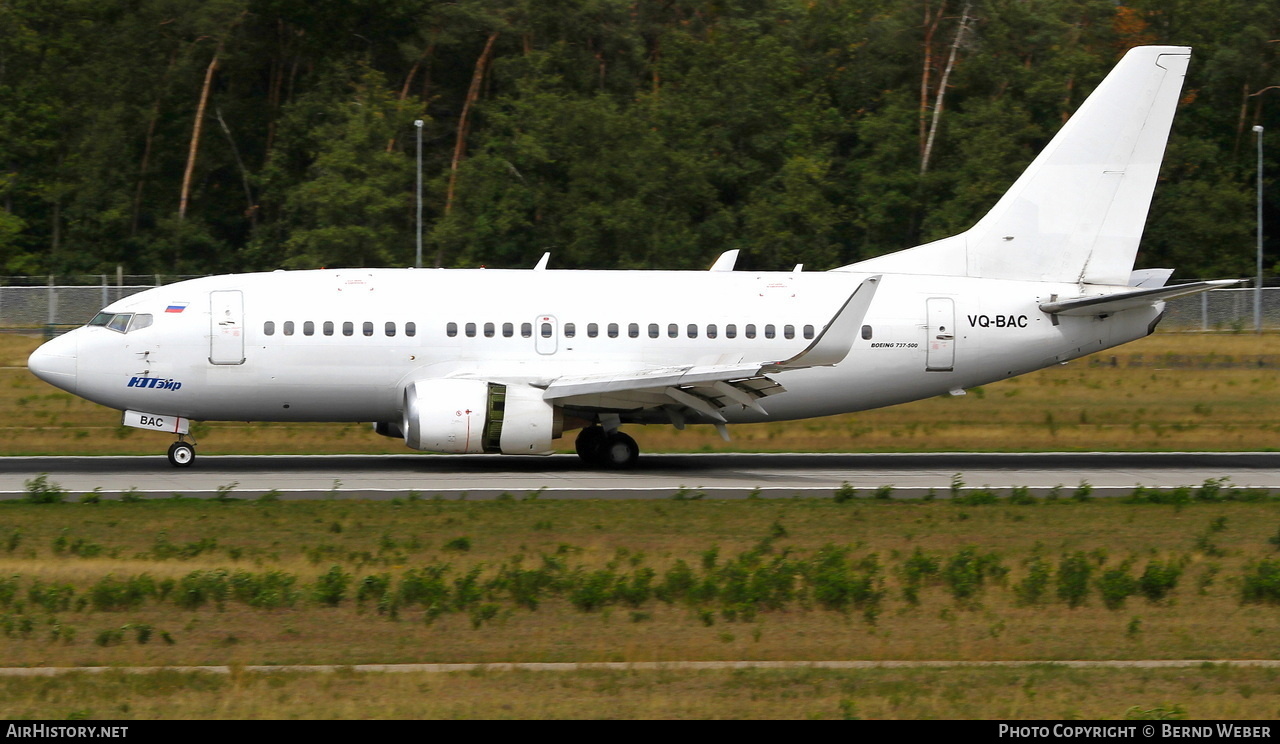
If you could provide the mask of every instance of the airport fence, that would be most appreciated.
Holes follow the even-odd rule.
[[[38,330],[50,335],[84,324],[102,308],[122,298],[159,286],[191,278],[187,275],[124,275],[119,274],[46,277],[0,276],[0,330]],[[1254,306],[1256,290],[1252,288],[1228,288],[1168,301],[1160,330],[1241,332],[1254,330]],[[1262,288],[1262,327],[1267,330],[1280,330],[1280,286]]]
[[[1160,328],[1166,330],[1199,331],[1251,331],[1255,329],[1255,299],[1260,290],[1253,288],[1226,288],[1174,299],[1166,303],[1166,312]],[[1280,330],[1280,287],[1262,287],[1261,292],[1261,326],[1267,330]]]
[[[48,276],[0,276],[0,330],[41,330],[49,336],[87,322],[102,308],[120,299],[156,287],[195,277],[191,275],[150,274],[146,275],[94,275]]]

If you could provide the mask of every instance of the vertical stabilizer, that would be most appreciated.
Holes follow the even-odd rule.
[[[967,232],[926,245],[847,266],[844,270],[1127,285],[1142,233],[1191,52],[1189,47],[1149,46],[1131,49],[991,210]]]

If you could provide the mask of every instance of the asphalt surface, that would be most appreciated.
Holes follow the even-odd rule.
[[[573,455],[538,457],[420,455],[368,456],[199,456],[191,468],[172,468],[162,454],[144,457],[52,457],[0,458],[0,499],[23,497],[41,474],[49,484],[69,492],[71,500],[96,488],[107,499],[132,491],[144,497],[212,497],[222,489],[232,497],[253,498],[272,491],[280,498],[470,498],[664,498],[829,497],[846,482],[866,498],[881,486],[893,486],[892,497],[949,496],[958,482],[962,491],[985,488],[1003,491],[1026,486],[1033,495],[1047,495],[1055,489],[1067,497],[1086,482],[1095,496],[1127,496],[1135,486],[1166,488],[1200,485],[1211,479],[1225,479],[1229,486],[1280,490],[1280,453],[1075,453],[751,454],[644,454],[636,467],[620,472],[585,466]]]

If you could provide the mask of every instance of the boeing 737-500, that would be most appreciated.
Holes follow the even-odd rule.
[[[175,466],[191,465],[195,455],[189,421],[361,421],[417,450],[451,453],[548,454],[564,432],[577,430],[576,451],[587,463],[614,468],[633,464],[640,453],[623,424],[726,425],[813,417],[893,405],[998,381],[1143,337],[1153,331],[1169,298],[1207,290],[1224,281],[1165,286],[1172,270],[1132,270],[1190,56],[1190,48],[1150,46],[1130,50],[984,218],[960,235],[827,271],[734,271],[736,251],[727,252],[707,271],[618,271],[548,270],[546,257],[533,269],[332,269],[211,276],[154,288],[113,303],[82,327],[49,341],[31,355],[28,366],[41,380],[92,401],[123,411],[123,424],[177,435],[167,455]]]

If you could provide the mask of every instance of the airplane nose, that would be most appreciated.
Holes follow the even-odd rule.
[[[28,369],[40,379],[54,386],[72,393],[76,392],[77,372],[77,342],[76,335],[74,331],[44,343],[31,354],[28,360]]]

